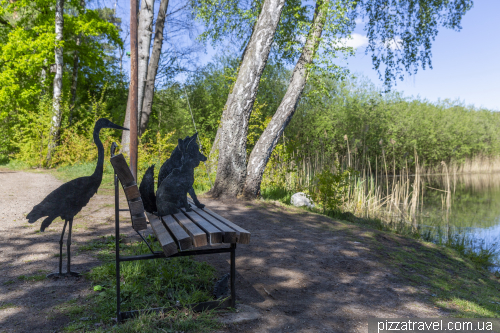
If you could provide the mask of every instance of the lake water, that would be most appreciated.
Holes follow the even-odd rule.
[[[428,176],[422,177],[425,187],[419,222],[424,228],[436,229],[436,226],[440,226],[442,230],[446,231],[448,224],[453,231],[458,231],[462,234],[466,234],[478,244],[482,243],[485,248],[496,247],[500,242],[500,174],[462,174],[462,175],[449,175],[451,198],[451,204],[447,210],[446,199],[447,181],[445,176]],[[500,258],[496,258],[499,266]]]

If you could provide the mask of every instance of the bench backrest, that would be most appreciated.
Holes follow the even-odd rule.
[[[125,159],[123,154],[112,156],[110,160],[116,174],[122,185],[129,207],[133,228],[137,231],[147,229],[147,222],[144,208],[141,196],[137,184]]]

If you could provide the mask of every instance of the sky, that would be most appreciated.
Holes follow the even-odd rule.
[[[391,90],[404,92],[404,96],[425,99],[431,102],[437,102],[444,99],[457,100],[466,105],[472,105],[477,108],[486,108],[491,110],[500,111],[500,44],[497,39],[500,34],[500,25],[497,17],[500,10],[500,0],[476,0],[473,7],[462,19],[462,28],[459,32],[441,27],[432,47],[432,67],[425,70],[419,69],[416,75],[405,74],[404,81],[397,80]],[[349,46],[357,47],[356,56],[348,58],[347,67],[358,76],[365,76],[378,86],[382,87],[382,83],[372,65],[370,54],[365,54],[367,39],[361,24],[357,26]],[[122,17],[124,22],[128,27],[129,15],[128,0],[118,0],[118,15]],[[211,61],[217,52],[207,45],[207,50],[199,56],[199,64],[203,65]]]
[[[419,97],[434,102],[445,99],[459,100],[467,105],[473,104],[476,108],[482,107],[492,110],[500,111],[500,25],[498,21],[498,14],[500,10],[500,0],[476,0],[472,9],[463,17],[461,30],[457,32],[449,29],[441,28],[432,46],[432,65],[433,69],[419,70],[417,74],[410,76],[406,75],[403,82],[397,80],[393,90],[402,91],[407,96]],[[357,29],[351,46],[359,46],[355,57],[349,59],[349,70],[365,76],[378,85],[383,85],[377,73],[373,68],[370,55],[365,55],[365,49],[367,41],[362,29]]]

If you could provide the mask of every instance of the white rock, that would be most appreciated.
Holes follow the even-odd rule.
[[[293,194],[291,198],[291,204],[297,207],[306,206],[310,208],[314,207],[314,205],[312,201],[308,198],[306,194],[302,192],[298,192],[298,193]]]

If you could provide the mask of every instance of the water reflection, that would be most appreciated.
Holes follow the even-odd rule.
[[[448,230],[449,227],[452,232],[467,235],[478,244],[482,243],[487,248],[494,246],[500,238],[500,174],[449,174],[450,183],[451,203],[448,209],[446,204],[447,188],[446,175],[433,175],[421,176],[422,181],[423,197],[418,218],[418,223],[425,228],[433,227],[432,229]],[[499,263],[500,258],[496,258]]]

